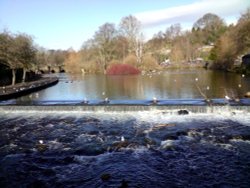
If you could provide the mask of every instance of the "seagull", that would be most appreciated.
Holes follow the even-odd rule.
[[[206,99],[206,102],[210,103],[212,101],[210,99]]]
[[[43,140],[39,140],[39,143],[42,144],[44,143]]]
[[[198,78],[195,78],[195,81],[198,82]]]
[[[236,102],[240,102],[240,99],[239,98],[235,98],[234,101]]]
[[[109,103],[109,99],[107,98],[105,98],[105,103]]]
[[[230,100],[232,99],[230,97],[226,95],[225,98],[225,99]]]
[[[155,97],[153,97],[153,103],[157,103],[157,98]]]
[[[88,103],[87,98],[84,98],[84,99],[83,103],[86,104]]]
[[[122,135],[121,137],[121,142],[124,142],[125,140],[125,139]]]

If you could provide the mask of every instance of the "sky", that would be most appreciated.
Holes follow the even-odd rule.
[[[227,24],[236,23],[241,14],[245,12],[247,8],[250,8],[250,0],[162,0],[0,0],[0,31],[7,30],[13,33],[26,33],[33,36],[35,43],[48,49],[61,49],[65,50],[72,48],[78,51],[84,42],[91,38],[101,25],[107,23],[113,23],[118,27],[122,18],[129,15],[135,16],[142,23],[142,30],[146,39],[150,39],[152,36],[160,31],[164,31],[172,24],[180,23],[184,30],[192,28],[193,23],[207,13],[212,13],[216,14],[225,20]]]

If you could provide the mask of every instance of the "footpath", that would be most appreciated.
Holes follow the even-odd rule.
[[[44,77],[46,78],[42,78],[36,81],[21,83],[15,84],[17,85],[1,86],[0,89],[0,100],[6,100],[19,97],[25,95],[26,95],[39,90],[44,89],[53,85],[57,84],[59,80],[55,77]]]

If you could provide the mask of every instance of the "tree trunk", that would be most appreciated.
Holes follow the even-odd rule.
[[[24,83],[26,79],[26,72],[27,72],[26,68],[23,68],[23,72],[22,83]]]
[[[51,66],[48,66],[48,73],[51,73]]]
[[[12,85],[15,85],[16,83],[16,69],[12,69]]]
[[[103,73],[106,74],[107,72],[107,64],[105,60],[103,63]]]

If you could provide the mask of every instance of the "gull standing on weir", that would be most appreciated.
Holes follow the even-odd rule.
[[[230,97],[226,95],[225,98],[227,100],[231,100],[231,98]]]

